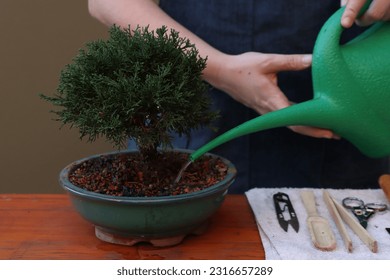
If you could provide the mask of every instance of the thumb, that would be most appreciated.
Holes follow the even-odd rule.
[[[273,72],[288,71],[293,71],[302,70],[307,68],[311,66],[312,60],[312,55],[309,54],[301,55],[296,54],[290,55],[273,54],[272,57],[272,62],[270,66],[269,70]]]

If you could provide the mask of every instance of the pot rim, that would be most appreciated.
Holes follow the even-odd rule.
[[[76,166],[85,161],[97,158],[101,156],[108,156],[118,154],[136,153],[140,151],[134,149],[122,150],[92,155],[75,161],[69,164],[61,170],[59,177],[59,182],[61,187],[73,195],[95,200],[132,204],[143,203],[141,204],[150,203],[161,203],[170,202],[187,201],[191,199],[198,199],[202,197],[209,196],[222,190],[225,190],[225,195],[229,186],[234,182],[237,172],[235,166],[227,159],[212,153],[207,153],[206,155],[220,158],[228,167],[228,171],[226,177],[221,181],[214,185],[202,190],[186,194],[168,196],[148,197],[122,197],[96,193],[85,190],[71,183],[68,178],[69,172]],[[193,150],[175,148],[174,151],[187,153],[191,153]]]

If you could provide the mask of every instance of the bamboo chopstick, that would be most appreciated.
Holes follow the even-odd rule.
[[[357,220],[340,204],[333,198],[328,194],[329,197],[333,203],[338,213],[341,217],[344,222],[351,228],[368,247],[372,252],[377,253],[378,251],[378,245],[376,240],[369,234],[367,230],[363,228]]]
[[[330,213],[338,229],[346,247],[348,252],[352,252],[353,247],[351,238],[350,237],[348,233],[340,215],[334,203],[333,204],[333,200],[328,191],[324,190],[323,193],[323,197]]]

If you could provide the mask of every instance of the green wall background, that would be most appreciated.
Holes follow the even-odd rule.
[[[53,108],[38,97],[39,93],[54,94],[56,90],[60,71],[84,45],[88,41],[107,37],[107,28],[91,17],[88,12],[87,1],[75,0],[66,1],[54,0],[1,0],[0,5],[0,32],[1,36],[0,51],[0,146],[0,193],[61,193],[62,191],[57,182],[58,174],[63,167],[74,160],[96,153],[114,150],[112,146],[102,140],[92,144],[80,141],[77,130],[71,130],[67,127],[60,128],[60,123],[53,121],[54,115],[48,112]]]

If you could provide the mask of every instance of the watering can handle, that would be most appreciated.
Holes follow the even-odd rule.
[[[372,0],[367,0],[366,2],[361,9],[357,16],[357,18],[361,17],[368,9],[372,2]]]
[[[347,6],[343,6],[330,17],[324,25],[320,32],[318,37],[317,38],[316,44],[323,44],[323,42],[321,42],[321,38],[324,37],[326,38],[324,40],[328,41],[330,38],[331,43],[330,44],[334,43],[333,47],[335,47],[335,44],[339,45],[339,40],[341,36],[341,34],[344,29],[342,25],[341,24],[341,19]],[[368,9],[370,6],[372,2],[372,0],[367,0],[357,15],[357,18],[361,17]],[[324,34],[324,33],[328,33],[329,34]]]

